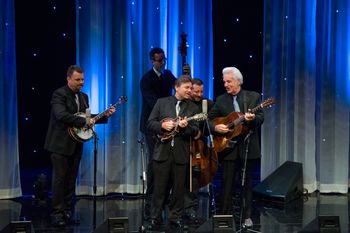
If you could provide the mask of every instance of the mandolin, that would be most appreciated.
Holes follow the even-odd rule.
[[[213,137],[214,144],[214,148],[216,152],[220,152],[224,150],[232,139],[241,135],[246,135],[249,131],[248,127],[244,124],[243,124],[245,120],[244,115],[244,113],[238,112],[231,112],[230,114],[224,117],[219,117],[214,119],[213,122],[214,126],[218,125],[219,124],[226,124],[229,129],[230,130],[226,133],[221,135],[217,135]],[[255,113],[257,111],[267,107],[271,107],[275,102],[274,98],[269,98],[264,101],[254,108],[250,110],[251,113]]]
[[[166,131],[158,136],[158,138],[162,141],[160,142],[164,142],[174,138],[175,136],[179,131],[179,123],[182,118],[177,117],[177,118],[174,119],[168,118],[163,119],[162,122],[167,121],[174,121],[175,123],[175,127],[170,131]],[[195,116],[189,117],[187,119],[188,122],[192,120],[201,121],[206,120],[207,118],[207,114],[205,113],[201,113],[197,114],[193,115]]]

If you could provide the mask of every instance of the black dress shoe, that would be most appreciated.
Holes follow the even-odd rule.
[[[58,227],[62,227],[66,226],[66,222],[62,214],[58,214],[56,215],[51,215],[51,222],[52,226]]]

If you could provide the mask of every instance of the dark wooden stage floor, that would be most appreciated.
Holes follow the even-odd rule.
[[[72,224],[64,228],[55,228],[50,226],[49,217],[49,201],[45,202],[36,202],[29,198],[21,198],[13,200],[0,200],[0,229],[5,229],[8,224],[11,220],[30,221],[36,233],[62,232],[83,233],[94,232],[94,229],[99,227],[106,219],[111,218],[113,222],[118,217],[128,217],[128,232],[138,232],[141,226],[147,227],[150,223],[142,220],[142,207],[143,199],[140,197],[118,196],[99,197],[95,202],[90,198],[79,197],[75,206],[75,218],[79,220],[79,224]],[[257,200],[254,201],[254,208],[252,217],[254,224],[252,230],[260,232],[278,233],[283,232],[287,233],[298,232],[302,229],[318,216],[334,216],[339,216],[341,232],[350,232],[349,218],[350,214],[349,195],[312,195],[297,202],[283,206]],[[213,232],[211,226],[210,202],[208,196],[204,194],[200,199],[200,207],[198,211],[200,222],[196,223],[187,223],[187,227],[183,230],[175,229],[167,225],[158,230],[152,232]],[[325,223],[327,228],[334,228],[333,224],[337,222],[327,217]],[[236,229],[239,230],[239,209],[234,216],[236,223]],[[314,224],[311,228],[318,228]],[[337,232],[335,231],[326,231],[329,232]]]

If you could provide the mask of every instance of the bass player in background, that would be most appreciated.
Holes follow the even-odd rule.
[[[75,127],[79,128],[86,127],[91,127],[95,124],[94,119],[90,119],[74,115],[76,112],[84,112],[89,108],[87,95],[81,91],[84,84],[84,77],[83,68],[72,64],[67,71],[67,85],[64,86],[54,91],[51,100],[51,111],[48,129],[45,142],[44,148],[51,153],[51,159],[53,168],[52,183],[52,200],[51,221],[52,225],[62,227],[71,221],[73,206],[73,198],[75,194],[75,185],[78,171],[83,149],[83,143],[78,142],[71,137],[68,132],[68,127]],[[111,116],[115,111],[115,107],[111,106],[106,112],[105,117]]]
[[[209,113],[209,119],[214,120],[215,118],[228,116],[231,112],[241,112],[244,119],[243,124],[248,128],[250,132],[248,148],[245,184],[243,188],[241,210],[244,227],[252,227],[253,223],[251,219],[251,214],[252,208],[251,204],[252,200],[252,168],[254,160],[261,157],[258,131],[264,120],[264,116],[263,111],[259,110],[254,114],[249,111],[259,105],[261,96],[256,92],[244,90],[240,87],[243,83],[243,77],[240,71],[234,67],[227,67],[222,70],[224,86],[227,93],[218,96],[213,107]],[[234,195],[233,188],[235,187],[236,173],[241,171],[240,169],[244,163],[246,144],[245,135],[241,135],[231,139],[226,149],[219,153],[219,159],[223,166],[223,192],[220,199],[220,214],[232,214],[232,200]],[[214,135],[223,135],[230,131],[226,124],[214,124],[211,120],[211,128]],[[214,142],[214,150],[216,146]]]
[[[150,219],[150,213],[152,196],[154,184],[153,182],[153,178],[152,159],[154,146],[156,142],[156,136],[147,130],[146,126],[148,118],[155,104],[158,99],[164,97],[171,96],[176,78],[175,77],[170,70],[165,69],[166,62],[166,58],[163,49],[156,47],[151,49],[149,53],[149,57],[152,63],[152,68],[144,74],[140,81],[140,89],[142,96],[142,111],[140,121],[140,130],[143,134],[146,141],[147,155],[147,165],[146,180],[147,184],[146,197],[145,211],[144,215],[145,219]]]

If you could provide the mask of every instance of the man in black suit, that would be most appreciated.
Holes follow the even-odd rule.
[[[75,127],[79,128],[86,127],[92,127],[95,123],[93,119],[88,120],[83,117],[73,115],[78,112],[84,112],[89,108],[87,95],[81,91],[84,84],[84,75],[81,67],[75,65],[68,67],[67,76],[67,85],[64,86],[54,91],[51,100],[51,112],[49,124],[44,147],[47,151],[51,152],[51,159],[53,167],[52,186],[52,205],[51,220],[53,225],[58,226],[65,226],[70,219],[72,214],[72,199],[75,193],[75,185],[83,148],[83,144],[73,139],[68,132],[68,127]],[[106,116],[107,118],[115,112],[115,108],[111,107]]]
[[[215,104],[209,113],[209,118],[214,119],[218,117],[224,117],[228,115],[232,112],[240,112],[244,113],[244,124],[250,131],[248,148],[245,184],[243,188],[242,200],[243,218],[245,219],[243,225],[247,227],[252,227],[253,223],[250,217],[251,213],[252,191],[251,182],[251,170],[254,159],[260,158],[261,155],[259,141],[258,129],[262,124],[264,120],[263,112],[260,110],[252,114],[249,110],[259,105],[261,96],[257,92],[243,90],[241,86],[243,83],[243,77],[240,71],[234,67],[227,67],[222,70],[224,86],[227,93],[217,97]],[[245,135],[240,135],[240,136],[233,138],[226,149],[221,153],[219,153],[219,158],[222,159],[223,171],[223,193],[221,197],[221,208],[220,212],[223,214],[230,214],[232,205],[233,189],[235,182],[235,178],[240,166],[244,164],[244,160],[246,153],[246,143],[247,141]],[[226,124],[217,124],[212,126],[212,130],[217,134],[225,134],[230,130]]]
[[[150,209],[153,190],[153,181],[152,158],[154,146],[156,142],[156,138],[155,135],[147,131],[146,127],[147,121],[152,110],[155,104],[158,99],[164,97],[171,96],[174,85],[176,79],[170,70],[165,69],[166,60],[164,52],[161,48],[156,47],[151,50],[149,54],[153,67],[148,72],[144,74],[140,82],[140,88],[142,96],[142,110],[140,122],[140,130],[144,135],[148,152],[147,167],[147,175],[146,179],[147,183],[146,202],[145,211],[146,218],[150,218]]]
[[[157,139],[153,156],[153,171],[156,176],[154,176],[154,191],[152,199],[152,207],[151,212],[152,222],[152,226],[156,226],[162,222],[161,214],[165,199],[168,195],[168,185],[171,184],[171,200],[169,206],[169,222],[177,226],[181,226],[184,203],[184,194],[186,191],[185,184],[186,172],[188,167],[190,156],[189,146],[191,137],[195,137],[198,133],[198,124],[193,121],[188,121],[187,117],[195,115],[198,111],[195,105],[189,100],[191,91],[191,78],[187,76],[182,76],[175,81],[175,95],[159,99],[153,109],[148,120],[148,129],[156,135],[163,135],[176,129],[178,130],[178,133],[166,140]],[[179,120],[174,120],[177,116]]]

